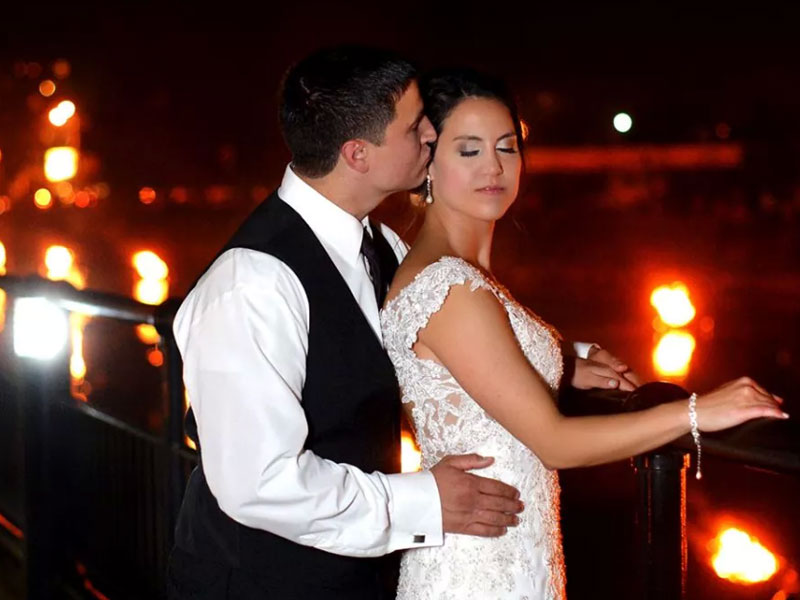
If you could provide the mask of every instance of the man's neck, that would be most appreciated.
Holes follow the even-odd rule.
[[[328,175],[317,178],[308,177],[295,171],[296,175],[308,185],[328,200],[361,221],[385,198],[375,196],[371,197],[351,181],[345,181],[334,175]]]

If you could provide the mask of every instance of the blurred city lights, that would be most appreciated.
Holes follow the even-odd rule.
[[[52,64],[52,69],[55,76],[60,79],[63,79],[69,76],[71,72],[71,65],[67,60],[63,59],[59,59]]]
[[[157,344],[160,340],[160,336],[153,325],[145,324],[136,325],[135,331],[137,336],[144,344],[151,345]]]
[[[133,257],[133,265],[141,278],[146,279],[166,279],[169,272],[167,265],[157,254],[148,250],[135,253]]]
[[[738,583],[749,584],[767,581],[777,572],[778,562],[775,556],[754,538],[742,530],[734,528],[728,528],[719,534],[712,544],[716,547],[716,552],[712,558],[712,566],[719,577]]]
[[[14,351],[18,356],[43,360],[51,359],[60,353],[66,345],[69,337],[69,325],[66,313],[56,305],[44,298],[25,297],[16,299],[13,313]]]
[[[687,374],[696,345],[695,337],[684,331],[670,331],[662,336],[653,353],[653,363],[656,370],[659,374],[666,377],[681,378]]]
[[[143,303],[154,305],[162,303],[168,297],[168,284],[167,279],[169,272],[167,265],[158,255],[151,251],[145,250],[134,254],[132,261],[140,279],[136,284],[134,290],[134,295],[136,299]]]
[[[47,269],[47,278],[54,281],[67,279],[74,263],[74,253],[68,248],[64,246],[56,245],[48,248],[45,253],[45,265]]]
[[[53,81],[48,79],[41,82],[39,86],[39,91],[41,95],[45,97],[49,97],[53,95],[56,90],[56,86]]]
[[[83,331],[88,318],[84,315],[73,313],[70,316],[70,323],[72,347],[72,353],[70,359],[70,372],[73,385],[79,385],[83,380],[86,374],[86,364],[83,355]]]
[[[46,209],[52,206],[52,195],[50,191],[45,188],[39,188],[34,194],[34,202],[37,207],[41,209]]]
[[[660,286],[653,291],[650,298],[650,303],[657,311],[662,321],[666,324],[673,327],[681,327],[689,323],[694,319],[696,311],[689,298],[689,290],[684,284],[677,282],[669,286]]]
[[[55,281],[66,281],[78,289],[82,289],[86,286],[84,277],[75,264],[75,256],[72,250],[64,246],[55,245],[49,247],[46,251],[44,260],[47,271],[46,276],[49,279]]]
[[[633,122],[631,116],[626,113],[622,112],[615,115],[613,119],[613,125],[616,130],[621,133],[626,133],[631,130]]]
[[[81,189],[74,197],[74,204],[79,208],[85,208],[89,206],[91,202],[91,198],[89,194],[85,191]]]
[[[56,245],[48,248],[45,254],[45,265],[48,271],[47,275],[48,279],[55,280],[62,280],[67,278],[74,262],[74,255],[72,251],[64,246]]]
[[[156,349],[152,349],[148,351],[147,356],[148,361],[152,366],[157,367],[161,367],[164,362],[164,358],[163,354],[160,350]]]
[[[44,170],[46,178],[52,182],[56,182],[68,180],[74,177],[77,173],[79,153],[75,148],[66,146],[49,148],[45,153]]]
[[[0,287],[0,332],[3,331],[5,325],[6,309],[6,292]],[[6,252],[4,244],[0,241],[0,275],[6,275]]]
[[[150,187],[144,187],[139,190],[139,200],[144,204],[148,205],[153,203],[156,199],[156,193],[154,189]]]
[[[76,111],[76,108],[74,103],[68,100],[65,100],[60,102],[57,106],[49,111],[48,116],[49,121],[55,126],[60,127],[66,124],[68,120],[74,116]]]
[[[403,473],[419,471],[421,468],[421,454],[412,435],[406,431],[403,431],[401,439],[401,469]]]
[[[165,280],[157,279],[143,279],[137,282],[134,292],[135,298],[140,302],[151,305],[157,305],[162,303],[168,297],[168,284]]]

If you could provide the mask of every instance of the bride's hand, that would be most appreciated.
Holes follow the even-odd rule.
[[[779,405],[784,402],[781,398],[768,392],[749,377],[743,377],[721,385],[716,389],[706,394],[698,395],[696,404],[698,427],[701,431],[717,431],[738,425],[752,419],[766,417],[787,419],[789,415],[782,411]]]

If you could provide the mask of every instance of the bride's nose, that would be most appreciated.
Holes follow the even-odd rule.
[[[501,175],[504,171],[502,162],[497,152],[495,151],[493,152],[489,152],[486,154],[487,158],[485,167],[488,173],[492,175]]]

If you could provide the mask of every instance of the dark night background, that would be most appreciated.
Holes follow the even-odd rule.
[[[488,2],[406,4],[307,2],[247,7],[232,4],[146,3],[36,5],[24,10],[0,5],[0,195],[10,195],[10,209],[0,213],[0,239],[5,245],[11,275],[39,271],[44,248],[54,242],[71,246],[87,273],[88,288],[130,294],[133,278],[129,254],[144,247],[156,250],[170,266],[170,294],[180,297],[245,215],[278,183],[289,158],[276,127],[276,91],[287,66],[319,46],[350,41],[403,51],[423,68],[468,64],[505,77],[518,95],[522,116],[531,128],[528,144],[536,149],[731,144],[741,146],[744,158],[733,168],[660,169],[635,167],[587,172],[533,172],[526,177],[519,200],[497,229],[494,265],[498,277],[521,300],[571,338],[596,341],[624,357],[649,380],[657,377],[650,359],[656,335],[648,296],[656,285],[681,280],[689,286],[699,316],[688,328],[698,340],[685,388],[703,390],[746,373],[787,399],[789,413],[797,410],[800,315],[800,110],[800,7],[791,3],[750,3],[734,9],[731,3],[548,4]],[[689,480],[690,598],[773,598],[779,581],[743,588],[717,579],[709,567],[706,546],[721,518],[740,522],[783,557],[785,573],[797,568],[800,551],[797,480],[708,458],[702,483]],[[628,574],[635,563],[632,536],[633,480],[628,463],[562,473],[569,598],[628,598]],[[33,206],[34,180],[14,197],[12,184],[43,152],[35,132],[50,100],[72,98],[81,118],[81,154],[89,160],[85,183],[106,182],[111,194],[86,210],[58,204],[43,212]],[[144,359],[145,346],[120,361],[133,335],[99,323],[87,329],[87,358],[94,405],[156,432],[162,428],[156,371]],[[378,212],[411,242],[414,214],[404,196],[391,198]],[[36,90],[53,60],[68,59],[72,70],[52,99],[42,99]],[[610,122],[618,111],[630,112],[635,124],[629,134],[616,133]],[[19,75],[19,64],[40,63],[39,77]],[[156,202],[141,204],[138,191],[145,186],[156,190]]]

